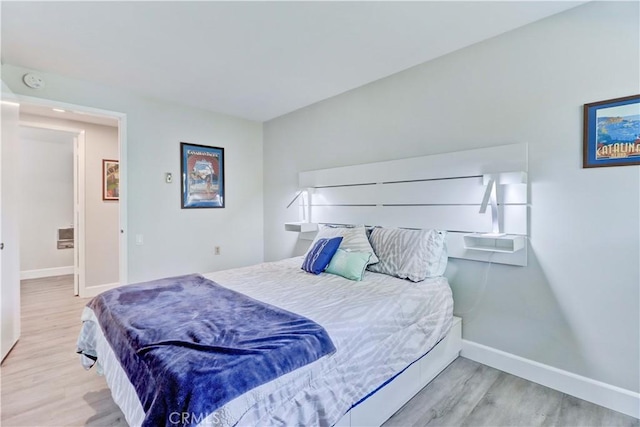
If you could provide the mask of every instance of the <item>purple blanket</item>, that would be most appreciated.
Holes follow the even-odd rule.
[[[260,385],[314,361],[336,350],[330,338],[322,327],[309,319],[253,299],[223,287],[199,275],[187,275],[117,288],[103,293],[91,300],[88,305],[98,318],[104,334],[121,363],[136,391],[146,415],[144,426],[159,426],[192,425],[193,420],[200,420],[234,398]]]

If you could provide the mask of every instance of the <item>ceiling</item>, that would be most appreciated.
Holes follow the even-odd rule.
[[[56,119],[69,120],[86,123],[90,123],[113,127],[118,127],[118,120],[112,117],[100,116],[93,114],[89,114],[84,112],[56,109],[48,107],[21,102],[20,105],[20,118],[24,120],[25,118],[24,114],[31,115],[42,116]]]
[[[350,90],[486,39],[584,3],[567,1],[484,1],[348,2],[301,1],[296,2],[12,2],[2,1],[2,62],[134,91],[140,94],[253,120],[265,121]]]

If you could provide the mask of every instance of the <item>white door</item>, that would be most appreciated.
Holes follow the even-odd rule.
[[[18,340],[20,333],[20,278],[19,249],[19,229],[18,225],[19,215],[19,195],[16,180],[18,172],[18,133],[19,105],[5,83],[1,81],[2,89],[1,112],[0,178],[0,281],[1,355],[2,361]]]

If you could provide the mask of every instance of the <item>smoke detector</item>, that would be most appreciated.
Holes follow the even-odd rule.
[[[45,87],[45,83],[44,79],[40,75],[33,73],[28,73],[23,76],[23,81],[25,85],[31,88],[36,89],[41,89]]]

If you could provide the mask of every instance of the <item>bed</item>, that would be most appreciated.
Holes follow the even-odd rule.
[[[312,247],[326,230],[316,231],[316,224],[366,224],[378,226],[360,240],[375,242],[376,229],[390,228],[439,231],[447,251],[438,254],[427,248],[429,265],[436,272],[413,284],[411,274],[399,275],[370,265],[359,283],[327,272],[315,275],[300,270],[308,261],[300,257],[205,275],[209,279],[228,289],[301,316],[321,326],[336,349],[311,362],[238,395],[210,413],[167,414],[167,425],[230,426],[280,425],[357,426],[381,425],[458,356],[462,347],[460,319],[452,316],[453,301],[449,284],[443,276],[447,258],[527,266],[527,244],[523,250],[492,252],[467,248],[464,239],[468,233],[492,232],[492,214],[478,209],[487,192],[485,176],[512,172],[525,173],[528,168],[526,143],[500,146],[304,172],[299,172],[297,194],[289,206],[298,199],[298,217],[303,223],[292,223],[286,230],[299,232],[298,241],[313,240]],[[95,313],[87,307],[83,314],[83,326],[78,345],[97,355],[97,369],[104,373],[114,399],[132,426],[144,425],[145,414],[135,389],[98,323]],[[506,233],[526,237],[529,226],[528,185],[524,181],[515,185],[495,187],[498,216]],[[387,254],[392,260],[397,254],[417,254],[412,248],[391,245],[372,249],[383,261],[373,265],[391,265],[380,252],[391,248]],[[397,242],[409,242],[400,236]]]
[[[331,338],[336,350],[308,364],[254,388],[230,401],[211,413],[166,413],[167,425],[231,426],[280,425],[378,425],[383,422],[445,367],[458,356],[460,348],[460,323],[452,317],[453,302],[449,285],[444,277],[435,277],[416,283],[367,270],[362,281],[356,282],[328,273],[314,275],[301,270],[302,256],[275,262],[208,274],[205,278],[255,299],[303,316],[322,326]],[[97,369],[104,374],[115,401],[122,410],[129,424],[135,426],[145,424],[145,414],[135,389],[106,338],[94,312],[87,306],[82,314],[83,326],[78,345],[97,356]]]

